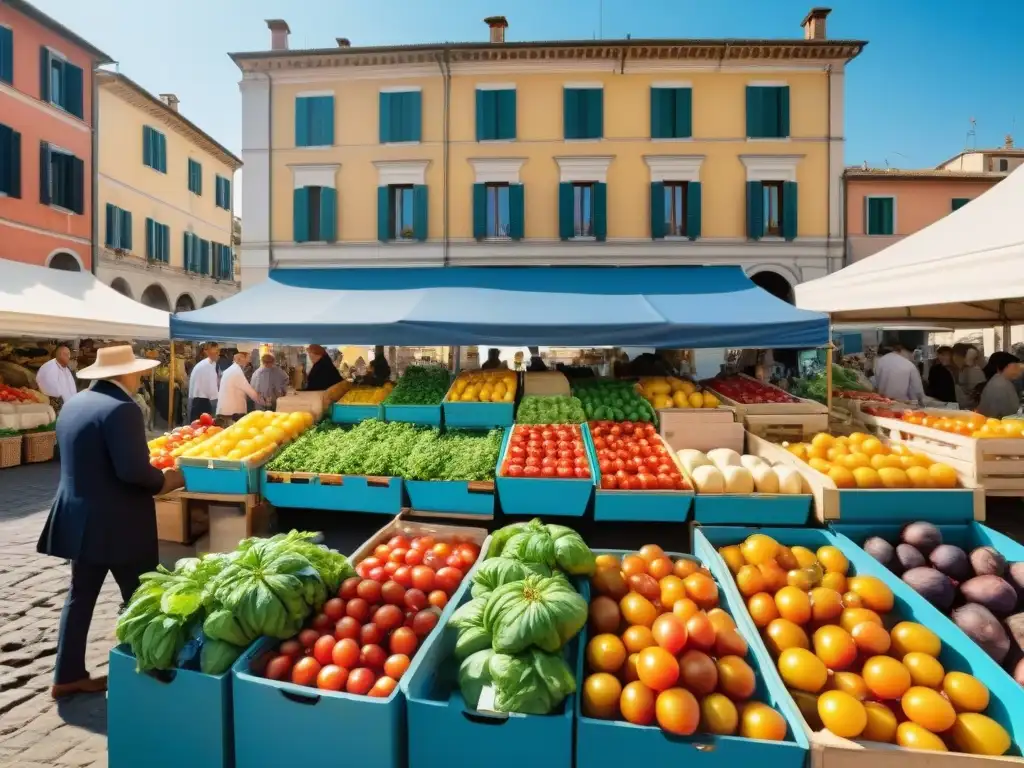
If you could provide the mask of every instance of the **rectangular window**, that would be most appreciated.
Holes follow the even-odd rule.
[[[334,145],[334,96],[307,96],[295,98],[295,146],[300,147],[309,147],[330,146]]]
[[[231,180],[218,175],[215,177],[216,193],[216,206],[227,210],[231,210]]]
[[[659,139],[684,138],[692,138],[692,91],[689,87],[667,88],[651,87],[651,137]]]
[[[379,143],[416,142],[421,141],[421,93],[417,91],[404,91],[402,92],[381,92],[379,100]]]
[[[6,125],[0,124],[0,197],[4,196],[14,198],[21,198],[21,134]]]
[[[202,195],[202,165],[189,157],[188,162],[188,187],[189,191],[197,195]]]
[[[687,236],[687,182],[664,182],[664,232],[666,237],[680,237]]]
[[[415,240],[414,223],[414,190],[412,185],[392,185],[388,188],[390,201],[389,234],[391,240]]]
[[[790,133],[790,98],[788,86],[746,86],[746,108],[747,138],[788,138]]]
[[[168,226],[157,222],[151,218],[146,218],[146,258],[150,261],[168,264],[170,257],[170,231]],[[186,240],[190,234],[186,233]]]
[[[955,211],[961,208],[970,202],[971,198],[952,198],[951,203],[951,211]]]
[[[52,205],[80,215],[84,213],[84,161],[65,151],[52,147],[47,142],[40,142],[40,202],[45,205]]]
[[[764,235],[769,236],[782,236],[782,222],[784,218],[783,181],[766,181],[762,183]]]
[[[234,276],[233,271],[233,258],[231,250],[228,245],[217,243],[213,243],[213,278],[220,280],[233,280]]]
[[[867,197],[866,202],[866,221],[865,232],[869,235],[894,235],[894,215],[895,199],[891,197]]]
[[[148,126],[143,126],[143,161],[144,165],[162,173],[166,174],[167,170],[166,162],[167,158],[166,143],[166,135]]]
[[[510,188],[508,184],[502,183],[492,183],[486,185],[486,238],[491,239],[509,239],[511,235],[510,230],[511,217],[510,212]]]
[[[998,164],[998,168],[999,172],[1004,172],[1008,171],[1008,160],[1004,158],[1003,159],[999,159]]]
[[[476,94],[476,132],[478,141],[499,140],[512,140],[516,138],[516,89],[477,89]]]
[[[573,237],[594,237],[594,208],[593,204],[594,192],[594,185],[590,183],[574,183],[573,188]]]
[[[0,26],[0,80],[13,85],[13,31],[10,27]]]
[[[293,195],[293,237],[296,243],[309,242],[335,242],[337,233],[337,191],[332,187],[308,186],[295,189]]]
[[[603,137],[603,88],[565,88],[563,110],[564,139],[598,139]]]
[[[133,246],[132,241],[132,216],[130,212],[109,203],[106,206],[105,227],[105,245],[109,248],[120,250],[131,251]]]
[[[79,118],[83,117],[83,92],[84,83],[82,70],[46,47],[41,47],[40,52],[40,98]]]

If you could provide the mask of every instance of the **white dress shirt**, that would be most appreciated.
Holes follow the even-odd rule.
[[[214,402],[218,397],[219,378],[216,365],[206,357],[194,366],[189,378],[189,399],[204,398]]]
[[[49,397],[61,398],[64,404],[77,393],[77,389],[73,372],[68,368],[61,365],[55,358],[48,361],[38,370],[36,379],[39,389]]]
[[[905,401],[922,402],[924,398],[924,390],[920,373],[914,363],[902,355],[896,352],[890,352],[875,361],[875,388],[878,393],[892,399]]]
[[[229,415],[244,414],[248,411],[246,395],[256,403],[260,400],[259,396],[247,380],[241,367],[237,363],[231,365],[223,374],[217,399],[216,415]]]

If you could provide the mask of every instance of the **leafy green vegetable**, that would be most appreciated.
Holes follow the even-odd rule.
[[[572,529],[562,525],[545,525],[537,518],[525,523],[517,523],[498,530],[493,535],[487,555],[488,559],[499,556],[527,563],[537,563],[556,568],[573,575],[591,575],[595,568],[595,557],[578,533]]]
[[[491,592],[483,613],[483,628],[491,634],[493,649],[501,653],[518,653],[532,646],[551,652],[556,651],[577,634],[586,622],[588,613],[587,604],[563,576],[544,577],[532,575],[523,580],[501,585]]]
[[[467,706],[474,709],[478,706],[481,693],[486,686],[493,685],[495,693],[494,706],[496,711],[526,714],[546,715],[556,709],[565,698],[576,691],[576,682],[571,670],[561,655],[545,653],[535,648],[521,654],[508,655],[488,650],[478,651],[464,660],[459,670],[460,691]]]
[[[206,638],[202,645],[200,660],[200,668],[203,673],[213,675],[219,675],[228,671],[242,653],[245,648],[220,640]]]
[[[545,565],[537,563],[524,563],[508,557],[497,557],[483,562],[473,575],[471,593],[474,598],[478,598],[492,591],[501,585],[520,580],[531,574],[546,576],[551,576],[550,569]],[[466,605],[471,605],[477,601],[473,600]]]
[[[451,384],[451,377],[448,370],[439,366],[410,366],[399,379],[394,388],[384,401],[384,405],[431,405],[440,404],[444,398]]]
[[[516,422],[523,424],[559,424],[582,423],[587,420],[581,401],[577,397],[555,396],[523,396],[516,415]]]
[[[404,476],[407,480],[476,481],[493,480],[501,446],[503,431],[495,428],[484,435],[458,431],[450,431],[443,434],[437,429],[430,429],[419,435],[407,460]]]

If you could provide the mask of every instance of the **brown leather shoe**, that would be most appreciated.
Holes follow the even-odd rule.
[[[88,677],[71,683],[55,684],[51,687],[51,698],[58,699],[68,697],[80,693],[98,693],[106,691],[108,679],[106,675],[94,678]]]

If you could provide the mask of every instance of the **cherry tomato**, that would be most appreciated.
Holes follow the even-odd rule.
[[[292,682],[298,685],[311,686],[315,685],[317,677],[321,669],[321,665],[314,657],[308,656],[299,660],[294,666],[291,671],[291,678]]]

